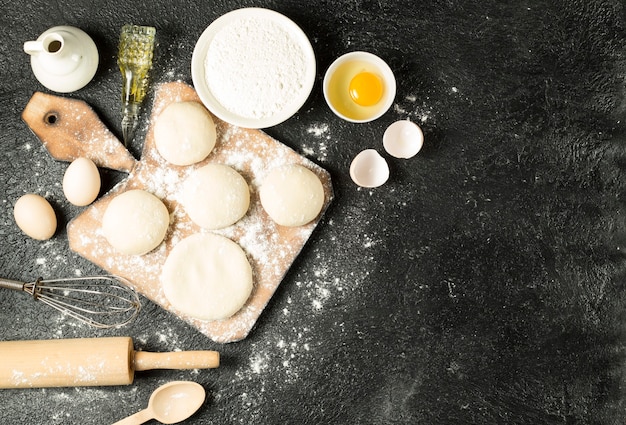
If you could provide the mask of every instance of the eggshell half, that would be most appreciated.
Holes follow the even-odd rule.
[[[383,145],[387,153],[397,158],[402,158],[407,159],[416,155],[422,148],[424,138],[421,128],[416,124],[408,120],[401,120],[393,123],[385,130],[383,137]]]
[[[380,186],[388,180],[390,173],[388,165],[385,159],[374,149],[366,149],[359,153],[353,160],[350,167],[350,175],[353,181],[358,185],[363,187],[372,188]]]

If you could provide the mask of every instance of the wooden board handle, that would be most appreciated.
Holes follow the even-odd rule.
[[[156,369],[198,369],[215,368],[219,367],[220,361],[219,352],[213,351],[184,351],[176,352],[156,353],[140,351],[134,352],[133,366],[135,371],[142,371]]]
[[[22,118],[52,156],[57,160],[70,162],[80,157],[85,157],[90,159],[98,166],[131,173],[137,162],[135,159],[119,140],[108,129],[89,105],[81,100],[37,92],[31,97],[22,114]]]

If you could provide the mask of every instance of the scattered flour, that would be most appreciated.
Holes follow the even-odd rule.
[[[302,152],[308,157],[315,158],[319,161],[325,161],[328,156],[328,146],[324,143],[320,143],[315,146],[304,145],[302,148]]]
[[[416,95],[406,95],[404,99],[394,104],[393,107],[394,112],[401,115],[406,115],[406,119],[413,119],[423,124],[432,119],[432,106],[430,106],[424,101],[421,105],[417,106],[416,103],[418,99]],[[453,87],[452,91],[457,90],[457,89]]]
[[[319,138],[327,134],[329,130],[329,125],[325,123],[321,123],[323,124],[314,124],[307,129],[307,133]]]
[[[301,149],[303,153],[308,157],[316,158],[319,161],[325,161],[328,156],[328,146],[324,141],[331,141],[330,128],[327,123],[314,123],[306,130],[307,134],[310,134],[315,137],[314,145],[304,144]]]

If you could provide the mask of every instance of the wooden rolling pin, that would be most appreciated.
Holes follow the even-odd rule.
[[[220,360],[219,353],[215,351],[187,351],[158,353],[134,351],[132,339],[128,337],[108,337],[104,338],[88,338],[0,342],[0,388],[23,388],[87,386],[127,385],[133,382],[134,372],[155,369],[195,369],[218,368]]]

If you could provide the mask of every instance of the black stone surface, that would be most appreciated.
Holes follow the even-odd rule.
[[[621,424],[626,420],[624,385],[625,262],[624,181],[626,130],[626,8],[622,0],[492,1],[266,1],[29,1],[1,2],[0,41],[0,274],[11,279],[98,273],[98,268],[68,250],[64,225],[82,210],[66,202],[60,184],[66,165],[53,160],[19,117],[34,90],[47,91],[34,77],[22,45],[54,25],[74,25],[88,32],[99,46],[101,61],[96,77],[87,87],[67,96],[86,100],[115,134],[121,137],[119,99],[121,77],[115,62],[119,29],[126,22],[156,26],[159,40],[153,81],[191,80],[190,62],[194,44],[207,25],[226,12],[243,6],[261,6],[279,11],[297,22],[310,38],[319,64],[314,92],[298,114],[266,132],[331,171],[337,198],[246,341],[218,345],[145,299],[142,315],[131,327],[113,331],[95,331],[68,320],[19,293],[0,291],[0,340],[128,335],[134,337],[136,348],[151,351],[215,349],[222,353],[223,366],[212,371],[157,371],[138,374],[133,385],[118,387],[0,390],[0,424],[110,424],[145,407],[152,390],[171,379],[194,380],[207,388],[207,403],[186,424]],[[384,58],[395,72],[399,88],[394,106],[381,118],[369,124],[349,124],[335,117],[324,102],[321,87],[322,74],[335,57],[352,50],[367,50]],[[11,205],[26,191],[45,195],[57,210],[61,227],[53,239],[43,243],[27,239],[14,224]],[[424,149],[411,160],[390,159],[381,146],[385,127],[400,118],[419,122],[425,133]],[[364,148],[375,148],[388,159],[392,174],[388,184],[373,190],[356,188],[347,174],[351,158]],[[139,136],[130,149],[138,157],[147,122],[144,114]],[[121,175],[103,171],[105,191],[111,188]]]

